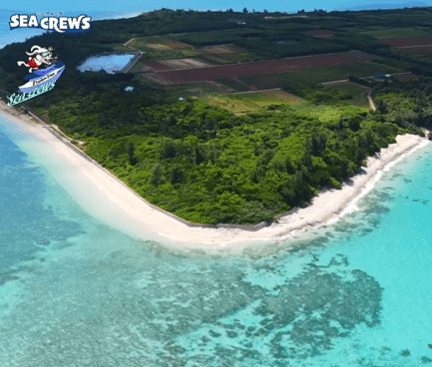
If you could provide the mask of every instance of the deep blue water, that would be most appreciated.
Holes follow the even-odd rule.
[[[345,217],[335,224],[300,236],[291,249],[285,242],[246,249],[240,256],[209,256],[197,251],[185,253],[152,241],[138,241],[98,221],[84,212],[47,172],[42,161],[37,161],[28,149],[29,145],[10,128],[0,124],[0,279],[0,367],[65,366],[245,366],[283,366],[416,367],[428,364],[432,358],[432,318],[429,313],[432,302],[431,262],[432,258],[432,230],[430,226],[432,203],[432,146],[425,147],[394,166],[359,204],[360,210]]]

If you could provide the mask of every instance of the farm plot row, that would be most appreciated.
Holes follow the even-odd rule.
[[[429,29],[414,29],[410,28],[408,29],[389,29],[376,31],[362,32],[364,34],[369,35],[377,39],[389,39],[406,38],[422,36],[427,35],[431,35]]]
[[[366,63],[347,64],[335,66],[321,66],[299,69],[295,71],[286,73],[277,73],[262,75],[256,75],[237,79],[238,83],[244,84],[239,86],[249,85],[251,89],[256,89],[260,90],[265,89],[280,88],[284,86],[288,83],[301,85],[321,83],[347,79],[350,76],[363,77],[378,74],[397,73],[402,70],[378,63],[370,62],[364,62]],[[226,83],[226,79],[219,81],[241,91],[246,90],[243,88],[236,88],[236,86],[230,83]],[[228,81],[234,81],[233,78]]]
[[[432,45],[432,36],[430,35],[424,35],[426,36],[411,37],[405,38],[383,39],[379,40],[379,42],[398,48],[402,47],[423,46]]]
[[[320,55],[316,55],[284,59],[254,62],[242,64],[219,66],[196,69],[160,72],[158,76],[163,79],[168,83],[177,84],[200,81],[216,80],[223,78],[235,78],[266,74],[283,73],[309,67],[326,66],[335,66],[339,65],[360,63],[378,58],[378,57],[355,51],[335,54]]]
[[[399,52],[407,53],[424,57],[427,57],[432,56],[432,46],[424,46],[422,47],[414,47],[404,48],[398,49],[398,53]]]
[[[310,31],[306,31],[305,34],[310,36],[317,37],[329,37],[334,36],[335,32],[334,31],[324,30],[314,30]]]

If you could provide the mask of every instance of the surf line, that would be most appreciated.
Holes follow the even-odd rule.
[[[55,85],[55,82],[51,82],[53,83],[48,83],[39,87],[37,87],[29,93],[15,93],[8,97],[9,101],[7,105],[12,106],[23,102],[42,94],[47,92],[53,89]]]

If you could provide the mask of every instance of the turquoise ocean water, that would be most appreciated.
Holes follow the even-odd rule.
[[[359,204],[360,210],[345,217],[335,224],[300,236],[291,250],[283,243],[249,249],[239,256],[208,256],[199,252],[184,254],[154,242],[136,240],[104,224],[84,212],[46,170],[44,161],[36,159],[29,148],[31,144],[0,115],[0,367],[143,366],[198,366],[219,367],[282,366],[419,367],[432,361],[432,315],[432,284],[431,280],[432,244],[431,214],[432,202],[432,146],[427,146],[404,159],[383,175],[379,183]]]

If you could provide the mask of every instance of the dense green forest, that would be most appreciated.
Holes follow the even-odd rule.
[[[86,141],[85,151],[103,165],[111,170],[137,192],[151,202],[188,220],[203,223],[237,223],[248,224],[272,220],[274,216],[306,203],[323,187],[340,187],[343,180],[360,171],[366,157],[394,142],[397,134],[409,132],[421,133],[418,128],[409,125],[394,115],[410,113],[417,106],[408,104],[401,110],[394,111],[390,104],[381,112],[367,114],[353,111],[335,120],[324,122],[308,114],[297,114],[288,106],[277,106],[278,113],[273,112],[275,106],[265,113],[242,116],[235,116],[227,111],[207,105],[203,100],[189,99],[170,104],[147,106],[127,114],[127,104],[112,104],[108,96],[93,94],[86,97],[76,97],[71,101],[61,102],[50,110],[50,121],[63,127],[67,133],[77,139]],[[119,116],[116,121],[107,119],[110,114]],[[383,94],[388,99],[393,95]],[[432,84],[428,79],[429,88]]]
[[[229,42],[245,48],[261,59],[356,49],[381,55],[384,61],[414,69],[419,73],[429,76],[430,66],[410,57],[393,54],[388,46],[367,35],[352,34],[352,29],[374,26],[378,20],[384,27],[430,25],[431,8],[395,11],[357,12],[331,12],[317,11],[309,14],[311,18],[283,19],[264,19],[270,13],[243,12],[203,12],[163,10],[124,20],[94,22],[91,32],[84,34],[46,34],[19,44],[12,44],[0,51],[0,81],[2,88],[14,93],[23,73],[16,64],[16,55],[23,55],[34,44],[50,44],[69,62],[53,93],[43,95],[27,103],[37,111],[46,112],[50,123],[56,124],[75,140],[85,142],[80,148],[115,174],[148,201],[193,222],[254,224],[263,221],[272,221],[277,215],[307,203],[323,187],[340,188],[343,181],[360,171],[367,157],[394,142],[396,134],[410,133],[424,134],[419,127],[431,125],[432,100],[430,96],[432,79],[426,77],[411,83],[391,82],[374,86],[373,95],[377,103],[377,112],[367,112],[351,107],[342,107],[338,117],[324,121],[309,113],[300,113],[288,105],[273,105],[262,113],[237,116],[223,109],[211,106],[202,98],[187,98],[180,101],[162,89],[137,81],[133,74],[108,74],[104,72],[79,73],[75,68],[88,56],[112,50],[113,44],[125,42],[132,37],[174,33],[199,32],[173,36],[175,40],[202,46]],[[315,104],[335,104],[351,97],[344,92],[326,89],[321,86],[286,84],[285,90],[304,98]],[[334,37],[321,39],[305,35],[303,31],[314,29],[318,26],[337,32]],[[275,47],[274,42],[282,39],[300,43],[300,48],[289,44]],[[125,86],[134,86],[134,92],[125,92]],[[232,19],[244,19],[245,25],[239,24]]]

